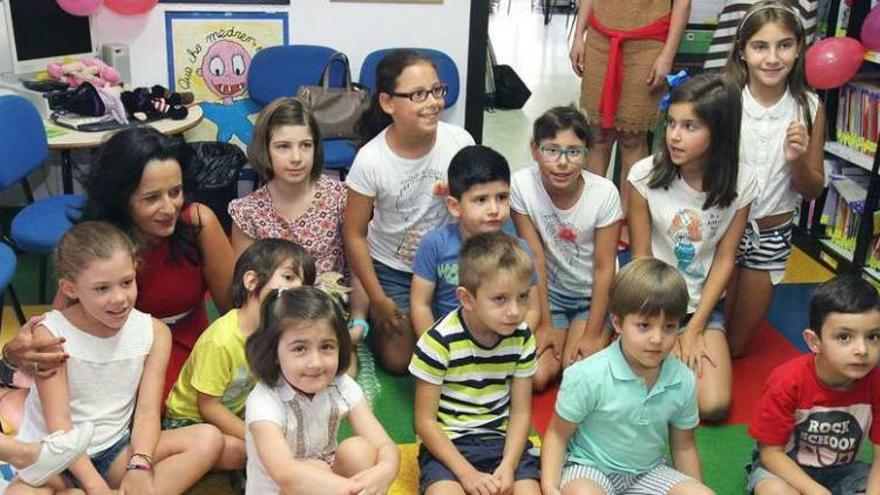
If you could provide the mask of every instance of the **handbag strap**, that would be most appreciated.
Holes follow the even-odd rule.
[[[329,89],[331,69],[334,63],[338,63],[342,65],[344,70],[343,75],[344,88],[348,91],[351,91],[352,86],[349,62],[347,56],[341,52],[336,52],[326,61],[319,83],[325,92]]]

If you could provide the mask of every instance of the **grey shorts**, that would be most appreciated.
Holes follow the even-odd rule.
[[[591,299],[585,296],[577,298],[565,295],[548,289],[548,296],[553,327],[559,330],[568,330],[572,322],[576,320],[587,320],[589,316],[590,305]]]
[[[666,495],[674,486],[694,479],[662,463],[645,473],[633,475],[613,473],[607,474],[591,466],[568,462],[564,467],[562,472],[561,487],[580,478],[595,482],[605,490],[606,495]]]
[[[833,495],[852,495],[865,491],[867,487],[867,482],[870,469],[870,465],[860,461],[853,461],[852,463],[841,466],[822,468],[801,467],[814,480],[832,492]],[[781,479],[763,467],[756,455],[753,461],[748,468],[748,492],[752,493],[759,482],[768,479]]]
[[[706,330],[710,330],[725,331],[725,327],[724,300],[720,299],[712,310],[708,322],[706,326]],[[680,330],[682,333],[695,313],[688,313],[682,321]]]

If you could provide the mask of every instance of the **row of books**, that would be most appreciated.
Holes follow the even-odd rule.
[[[858,236],[864,221],[872,221],[872,240],[866,260],[866,266],[880,270],[880,210],[866,212],[865,203],[869,181],[869,176],[866,171],[837,162],[832,168],[829,181],[829,187],[820,221],[825,227],[825,233],[830,242],[841,250],[851,254],[855,249]]]
[[[850,148],[873,157],[877,149],[878,130],[880,130],[880,79],[865,79],[850,82],[841,87],[839,95],[839,105],[837,115],[837,123],[836,140]]]

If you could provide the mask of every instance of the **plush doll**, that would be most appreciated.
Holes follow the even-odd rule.
[[[181,120],[187,118],[188,110],[183,104],[192,102],[192,93],[174,93],[160,85],[156,85],[151,88],[140,87],[130,91],[124,91],[121,96],[122,102],[128,112],[136,119],[141,121],[168,118],[175,120]]]
[[[121,83],[120,76],[118,71],[97,58],[85,58],[81,60],[64,64],[52,63],[48,65],[46,70],[50,77],[58,81],[66,83],[72,88],[76,88],[84,82],[89,82],[98,87],[104,87]]]

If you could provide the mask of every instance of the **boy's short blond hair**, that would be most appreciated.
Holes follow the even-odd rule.
[[[654,258],[641,258],[632,261],[617,273],[612,283],[610,291],[610,313],[621,319],[628,315],[635,314],[650,316],[663,315],[667,318],[683,318],[687,313],[689,298],[686,282],[677,270],[664,262]]]
[[[490,232],[476,235],[467,240],[462,247],[459,262],[459,285],[465,288],[472,294],[476,294],[481,281],[485,281],[503,271],[507,272],[517,279],[524,279],[531,280],[533,265],[531,258],[519,245],[518,240],[502,232]]]

